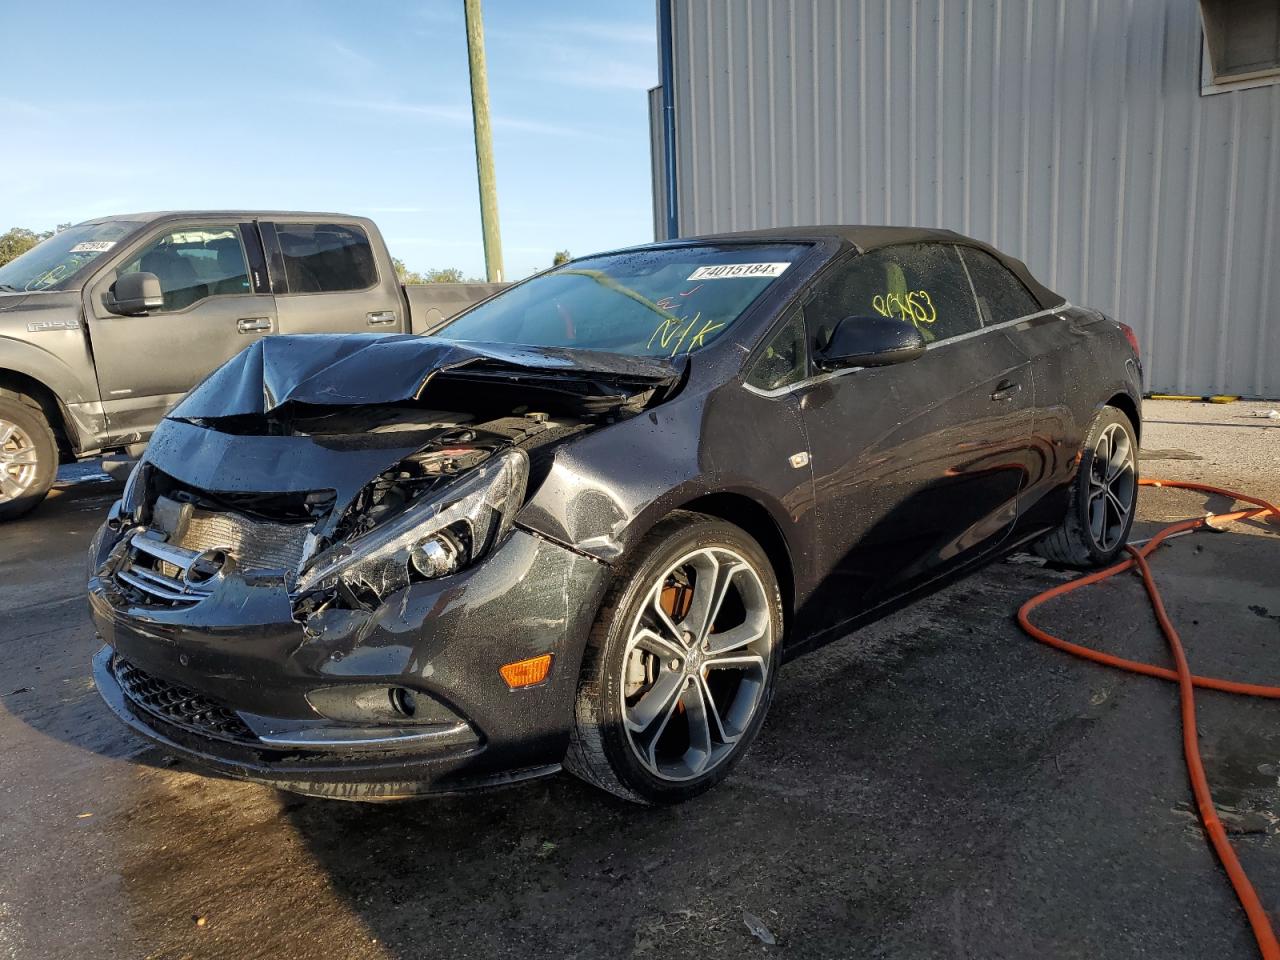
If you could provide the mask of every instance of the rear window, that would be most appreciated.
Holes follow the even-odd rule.
[[[575,261],[521,283],[465,313],[435,333],[439,337],[467,341],[484,341],[538,346],[594,349],[635,356],[671,357],[691,353],[724,335],[758,297],[801,259],[807,248],[797,244],[701,244],[693,246],[634,250]]]
[[[985,325],[1005,322],[1038,312],[1040,307],[1023,284],[1007,268],[983,251],[963,246],[960,251],[973,283]]]
[[[358,226],[318,223],[276,223],[275,227],[282,253],[289,293],[357,291],[368,289],[377,283],[377,274],[371,245],[367,236]]]

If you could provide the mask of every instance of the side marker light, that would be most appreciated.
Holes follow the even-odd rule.
[[[510,689],[515,689],[526,687],[540,683],[548,676],[552,660],[552,654],[548,653],[531,658],[507,664],[501,667],[499,673]]]

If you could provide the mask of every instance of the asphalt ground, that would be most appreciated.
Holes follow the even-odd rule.
[[[1027,640],[1012,621],[1020,602],[1070,575],[1028,562],[1004,562],[786,667],[763,735],[733,777],[710,795],[676,809],[642,809],[613,800],[564,775],[494,793],[392,806],[368,806],[299,798],[264,787],[205,777],[137,741],[110,716],[91,685],[89,661],[96,646],[83,595],[85,547],[119,485],[95,480],[90,466],[30,518],[0,527],[0,958],[94,958],[741,957],[1255,957],[1242,912],[1197,825],[1181,757],[1174,687],[1078,661]],[[1157,577],[1198,672],[1280,683],[1280,537],[1254,527],[1178,539],[1154,557]],[[1263,901],[1280,922],[1280,704],[1202,692],[1199,733],[1216,801]],[[1199,405],[1148,404],[1146,474],[1182,472],[1280,497],[1276,423],[1222,408],[1201,421]],[[1168,661],[1135,577],[1125,576],[1056,603],[1037,618],[1052,630],[1126,655]],[[1164,520],[1226,507],[1216,497],[1144,489],[1140,516]],[[753,935],[745,914],[777,942],[770,947]]]

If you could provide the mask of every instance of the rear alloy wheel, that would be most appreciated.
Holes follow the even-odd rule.
[[[717,784],[741,756],[761,725],[771,699],[781,637],[781,607],[776,578],[761,548],[741,530],[712,518],[678,513],[658,526],[607,599],[585,658],[573,743],[565,766],[588,781],[627,799],[651,803],[669,803],[687,799]]]
[[[0,389],[0,521],[13,519],[27,513],[43,500],[53,482],[58,462],[56,442],[41,409],[27,397]]]
[[[1061,526],[1035,545],[1036,552],[1050,560],[1069,566],[1082,568],[1104,566],[1114,561],[1126,543],[1134,519],[1138,487],[1137,440],[1132,423],[1124,413],[1114,407],[1104,407],[1090,427],[1072,490],[1070,508]]]

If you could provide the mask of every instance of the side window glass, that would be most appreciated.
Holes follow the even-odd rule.
[[[846,317],[888,316],[915,325],[929,344],[981,328],[968,280],[955,248],[942,244],[915,244],[890,247],[857,256],[822,280],[805,311],[815,346],[820,349],[827,342],[837,322]]]
[[[183,310],[209,297],[249,293],[250,289],[246,260],[238,228],[235,224],[182,226],[154,240],[136,257],[117,270],[117,276],[135,272],[153,273],[159,278],[164,300],[163,313]]]
[[[316,223],[276,223],[275,227],[284,261],[288,288],[291,293],[357,291],[372,287],[378,280],[370,241],[361,229],[347,225]]]
[[[745,382],[762,390],[775,390],[803,380],[807,373],[807,353],[805,343],[805,326],[803,314],[798,309],[781,329],[770,340],[763,353],[756,361]]]
[[[994,258],[985,252],[977,249],[962,247],[959,251],[969,272],[982,314],[984,325],[1001,323],[1037,312],[1042,308],[1016,276]]]

